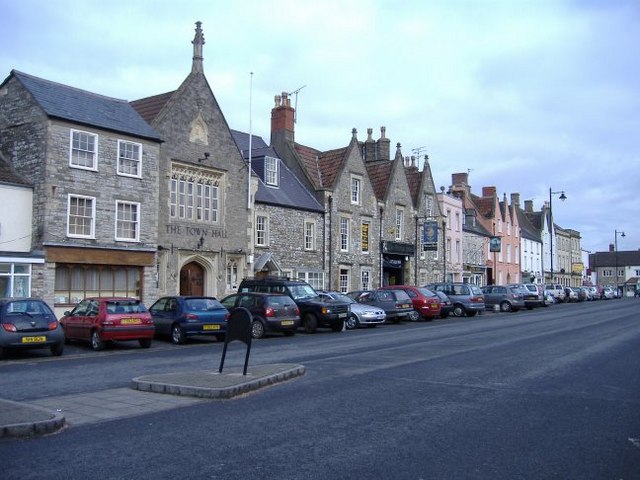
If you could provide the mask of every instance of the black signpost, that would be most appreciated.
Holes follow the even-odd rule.
[[[249,310],[243,307],[237,307],[232,313],[227,323],[227,327],[225,341],[219,369],[219,373],[222,373],[225,358],[228,344],[233,341],[237,340],[246,344],[247,348],[244,366],[243,375],[246,375],[250,352],[252,336],[252,315]]]

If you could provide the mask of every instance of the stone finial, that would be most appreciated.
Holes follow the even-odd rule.
[[[193,46],[193,53],[192,72],[203,72],[203,46],[205,42],[203,33],[201,27],[202,22],[198,21],[196,23],[195,36],[192,42]]]
[[[357,130],[356,128],[352,128],[352,139],[357,140]]]
[[[373,130],[372,128],[368,128],[367,131],[367,141],[373,141],[372,136]]]
[[[386,128],[385,126],[381,126],[380,128],[381,132],[381,139],[387,138],[386,137]]]

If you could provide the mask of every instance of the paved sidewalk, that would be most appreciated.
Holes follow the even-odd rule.
[[[129,417],[206,402],[212,399],[228,399],[303,375],[305,371],[304,366],[292,364],[272,364],[249,367],[246,375],[242,375],[242,368],[229,368],[220,373],[213,371],[182,372],[141,376],[133,379],[130,388],[119,388],[87,393],[43,398],[27,402],[17,402],[0,399],[0,437],[27,437],[56,432],[66,426],[75,426]]]

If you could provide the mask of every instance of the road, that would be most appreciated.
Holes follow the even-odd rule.
[[[1,478],[6,479],[272,479],[640,479],[640,299],[623,299],[617,300],[555,305],[546,309],[384,326],[341,333],[326,332],[260,339],[253,344],[250,364],[294,363],[306,366],[305,376],[233,400],[197,402],[167,410],[72,426],[52,436],[25,440],[0,439]],[[133,377],[146,374],[217,368],[223,344],[202,339],[180,348],[158,340],[148,351],[123,344],[95,354],[82,345],[69,348],[61,358],[17,356],[0,364],[0,398],[29,402],[57,396],[126,388]],[[225,365],[242,365],[243,352],[228,353]]]

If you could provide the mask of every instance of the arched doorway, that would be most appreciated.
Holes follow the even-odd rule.
[[[190,262],[183,266],[180,272],[180,295],[200,296],[204,295],[204,269],[198,262]]]

